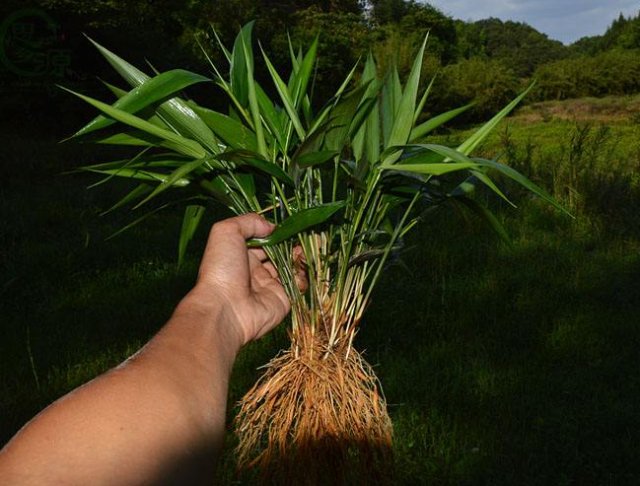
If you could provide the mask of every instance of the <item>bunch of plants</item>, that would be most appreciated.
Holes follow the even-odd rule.
[[[241,29],[230,50],[219,44],[228,66],[211,65],[212,78],[177,69],[148,75],[96,43],[99,50],[130,87],[126,89],[108,85],[116,100],[110,104],[76,94],[102,113],[75,134],[75,138],[130,147],[132,157],[82,168],[113,180],[124,178],[136,182],[131,191],[113,207],[150,208],[131,225],[168,206],[184,205],[184,218],[179,237],[179,262],[209,206],[224,205],[237,215],[254,211],[278,225],[267,238],[248,240],[248,246],[262,246],[275,266],[293,307],[288,332],[291,343],[267,364],[263,375],[241,400],[234,424],[238,439],[237,458],[240,470],[257,470],[264,481],[297,484],[325,484],[329,475],[332,482],[379,482],[388,469],[392,447],[392,426],[381,387],[372,369],[353,342],[389,258],[401,250],[406,233],[441,204],[457,204],[476,213],[504,235],[497,219],[474,196],[477,186],[484,186],[507,200],[492,178],[493,173],[511,179],[557,206],[550,196],[515,170],[495,161],[471,156],[475,148],[526,94],[522,94],[456,148],[426,142],[430,132],[470,108],[470,104],[421,121],[433,82],[420,88],[425,39],[403,84],[395,68],[381,75],[371,54],[351,70],[333,96],[326,100],[313,100],[314,70],[317,60],[317,38],[305,52],[290,45],[290,68],[284,77],[264,51],[255,56],[251,23]],[[229,101],[225,113],[208,109],[183,96],[183,90],[197,83],[216,85]],[[301,246],[310,284],[303,294],[295,283],[294,246]],[[273,85],[263,89],[254,75],[256,58],[263,61]]]

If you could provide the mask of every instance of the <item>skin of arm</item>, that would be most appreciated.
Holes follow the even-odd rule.
[[[211,484],[224,435],[228,382],[235,357],[243,345],[263,335],[281,322],[290,309],[288,298],[263,250],[246,248],[246,238],[267,236],[274,227],[256,214],[248,214],[216,223],[211,231],[201,264],[196,285],[178,305],[169,321],[140,351],[120,365],[66,395],[45,409],[21,429],[0,452],[0,485],[88,485]],[[299,286],[305,287],[305,276],[299,274]]]

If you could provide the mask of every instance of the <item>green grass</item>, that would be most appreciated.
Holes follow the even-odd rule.
[[[533,122],[517,117],[510,120],[508,136],[500,129],[482,150],[498,152],[572,206],[574,221],[509,187],[519,210],[493,203],[513,239],[512,249],[496,240],[486,228],[449,208],[433,214],[406,242],[406,250],[386,271],[356,342],[381,378],[395,426],[397,484],[608,485],[637,484],[640,478],[637,454],[640,437],[640,352],[640,289],[639,158],[638,126],[631,121],[610,122],[607,136],[598,136],[599,122],[593,121],[581,154],[572,149],[571,136],[582,125],[555,119]],[[33,140],[20,133],[0,140],[7,149],[0,195],[0,217],[4,223],[0,238],[0,327],[0,442],[4,442],[30,417],[53,399],[123,359],[159,328],[191,284],[206,231],[202,229],[185,268],[176,271],[176,236],[181,216],[171,212],[113,240],[103,239],[132,216],[126,211],[99,219],[98,213],[118,197],[103,186],[88,192],[84,188],[93,178],[57,175],[60,171],[87,161],[92,149],[55,145],[51,139]],[[258,375],[256,369],[286,343],[282,329],[243,351],[233,376],[230,399],[235,403]],[[228,480],[234,476],[227,466],[219,474]],[[582,197],[570,199],[572,183]],[[223,465],[233,463],[230,448]],[[452,141],[458,134],[442,135]]]

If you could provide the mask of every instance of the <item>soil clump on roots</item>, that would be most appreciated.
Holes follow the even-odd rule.
[[[371,367],[351,345],[351,339],[336,340],[330,347],[326,333],[314,333],[308,328],[292,336],[292,346],[273,359],[266,367],[266,372],[240,402],[240,410],[235,422],[239,443],[237,450],[239,472],[256,471],[260,484],[292,484],[299,485],[384,484],[390,482],[392,454],[392,426],[378,380]]]

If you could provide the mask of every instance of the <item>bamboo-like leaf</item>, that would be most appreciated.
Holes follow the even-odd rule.
[[[470,164],[469,168],[472,174],[486,185],[509,204],[516,207],[484,172],[480,170],[481,166],[475,160],[468,157],[464,154],[453,148],[435,144],[410,144],[399,148],[410,149],[418,150],[406,155],[402,162],[404,165],[413,164],[423,164],[423,165],[447,163],[454,161],[464,164]],[[390,152],[395,150],[399,147],[389,147],[386,152]]]
[[[297,110],[300,106],[307,93],[307,87],[316,61],[318,42],[319,39],[317,35],[301,62],[298,68],[294,70],[295,75],[292,78],[292,88],[290,91],[293,97],[294,105]]]
[[[392,72],[388,72],[385,77],[382,92],[380,108],[380,114],[382,129],[383,141],[384,147],[388,146],[388,141],[389,141],[395,118],[395,114],[396,104],[394,99],[399,89],[394,89],[394,85],[397,81],[397,76],[392,76]]]
[[[353,140],[353,144],[354,157],[358,163],[366,159],[366,163],[370,164],[378,160],[380,143],[380,117],[378,95],[381,89],[381,86],[376,77],[377,69],[371,52],[369,52],[364,68],[361,80],[361,86],[368,82],[369,88],[365,94],[365,98],[376,98],[374,105],[370,111],[364,124],[356,134]]]
[[[405,144],[408,140],[412,129],[417,96],[425,47],[426,47],[427,38],[426,36],[418,54],[415,59],[403,93],[395,113],[395,119],[386,146],[396,146]],[[401,150],[388,155],[383,161],[383,163],[392,163],[399,159],[401,155]]]
[[[516,170],[504,164],[489,160],[477,158],[472,159],[480,166],[496,170],[524,187],[561,211],[570,216],[572,215],[564,208],[550,195],[543,189],[538,186]]]
[[[231,150],[222,153],[217,156],[218,159],[234,162],[242,166],[248,166],[270,176],[274,177],[280,181],[293,186],[293,181],[287,173],[282,168],[275,164],[262,158],[259,154],[246,150]]]
[[[198,180],[200,187],[208,194],[232,210],[234,206],[233,200],[230,196],[230,191],[228,185],[222,180],[222,176],[219,175],[210,180],[203,178]]]
[[[194,139],[210,150],[214,153],[218,151],[218,144],[213,135],[204,122],[187,105],[184,101],[179,98],[175,97],[160,105],[157,110],[158,113],[166,123],[182,136]],[[144,73],[110,51],[89,38],[89,39],[116,71],[134,88],[142,84],[150,78]]]
[[[183,264],[187,248],[197,229],[205,211],[205,207],[200,205],[190,205],[185,208],[180,234],[178,249],[178,268]]]
[[[252,32],[255,21],[251,21],[242,27],[235,40],[231,55],[230,70],[230,83],[231,89],[235,96],[242,106],[246,108],[249,102],[249,87],[253,80],[253,65]]]
[[[475,105],[472,103],[443,113],[432,118],[413,128],[409,137],[409,139],[412,143],[416,142],[430,132],[464,112]]]
[[[177,69],[160,74],[147,80],[118,99],[113,105],[114,107],[133,114],[138,112],[146,107],[171,96],[183,89],[194,84],[207,81],[211,81],[207,78],[184,70]],[[86,134],[96,130],[104,128],[114,123],[114,120],[102,116],[98,116],[77,132],[74,136],[78,136]]]
[[[255,83],[255,91],[260,114],[272,136],[278,143],[282,150],[284,150],[286,146],[286,135],[281,114],[276,109],[273,103],[264,91],[259,84]]]
[[[254,79],[253,64],[253,57],[250,40],[243,37],[241,39],[244,52],[246,67],[247,84],[249,108],[252,118],[258,147],[258,151],[264,158],[268,157],[266,144],[257,95],[256,83]]]
[[[156,139],[156,143],[150,141],[148,135],[146,138],[142,135],[145,133],[139,130],[138,137],[131,133],[119,133],[96,140],[95,143],[110,145],[141,146],[148,146],[150,147],[160,143],[160,139]]]
[[[345,206],[345,201],[337,201],[331,203],[303,209],[287,218],[268,236],[264,238],[255,238],[247,241],[247,245],[251,247],[266,246],[271,246],[284,241],[302,232],[325,222],[336,213]]]
[[[283,105],[289,117],[289,121],[293,126],[300,140],[304,139],[305,135],[305,131],[302,125],[296,110],[295,104],[286,84],[284,82],[271,62],[266,53],[262,50],[263,57],[273,81],[283,103]]]
[[[368,88],[368,83],[354,89],[344,95],[331,111],[330,123],[327,125],[324,146],[327,150],[331,150],[341,152],[349,135],[351,124],[356,114],[364,96]]]
[[[246,149],[255,152],[258,150],[257,140],[253,132],[240,122],[230,117],[209,109],[204,108],[193,103],[188,103],[191,107],[218,137],[224,141],[228,146],[238,149]]]
[[[522,100],[530,91],[536,83],[533,83],[522,93],[517,97],[466,140],[456,149],[460,152],[469,155],[486,137],[504,117],[506,117]]]
[[[322,164],[331,160],[336,157],[339,153],[335,151],[320,151],[316,152],[312,152],[302,155],[294,160],[295,164],[302,168],[306,168]]]
[[[127,91],[116,86],[103,80],[99,80],[103,83],[118,99],[123,97],[128,94],[128,91]]]
[[[187,177],[190,173],[201,167],[208,159],[202,158],[204,159],[195,160],[184,164],[176,169],[170,174],[166,178],[163,182],[154,189],[150,194],[134,207],[134,209],[144,204],[169,188],[175,185],[177,181],[187,181],[187,185],[190,181]]]
[[[379,169],[386,170],[412,172],[429,175],[438,176],[457,171],[476,168],[479,166],[472,162],[451,162],[447,163],[433,163],[423,164],[419,163],[413,164],[397,164],[381,165]]]
[[[435,75],[431,80],[424,92],[422,97],[415,110],[414,115],[414,121],[413,119],[414,126],[417,122],[419,117],[423,110],[427,100],[435,81],[436,77]]]
[[[132,202],[145,196],[153,190],[153,186],[146,183],[142,183],[137,186],[121,199],[107,210],[102,212],[101,217]]]
[[[112,176],[155,182],[162,184],[172,185],[178,187],[182,187],[187,186],[190,182],[188,179],[179,177],[170,180],[170,175],[137,168],[130,168],[126,167],[113,169],[100,169],[87,167],[82,169],[91,172]]]
[[[197,158],[203,158],[206,154],[202,146],[195,141],[176,134],[163,129],[131,114],[94,99],[67,89],[68,88],[62,88],[77,96],[100,110],[108,116],[116,120],[143,131],[164,140],[166,145],[180,153]]]

